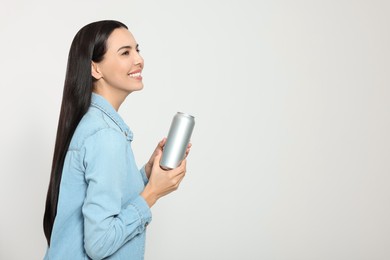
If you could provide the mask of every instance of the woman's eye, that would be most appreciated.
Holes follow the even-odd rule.
[[[122,55],[129,55],[129,51],[124,51],[126,52],[122,53]]]
[[[137,52],[140,53],[140,49],[136,49]]]

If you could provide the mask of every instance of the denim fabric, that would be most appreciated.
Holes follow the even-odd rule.
[[[62,259],[67,260],[90,259],[128,259],[133,260],[144,259],[145,231],[152,218],[150,210],[145,200],[139,195],[148,181],[144,169],[138,170],[131,147],[133,134],[129,128],[108,101],[101,96],[93,93],[90,107],[80,122],[73,136],[65,158],[60,189],[57,214],[53,228],[50,248],[48,248],[44,259]]]

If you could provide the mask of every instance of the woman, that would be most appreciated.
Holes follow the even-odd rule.
[[[138,45],[126,25],[116,21],[100,21],[86,25],[76,34],[70,49],[51,174],[44,218],[44,231],[49,246],[44,259],[143,259],[146,227],[151,221],[151,208],[159,198],[177,189],[186,172],[186,159],[177,169],[165,171],[158,167],[165,139],[158,144],[150,159],[141,170],[137,169],[131,147],[133,134],[117,112],[120,106],[129,94],[143,88],[141,73],[145,63],[139,54]],[[191,145],[187,149],[187,156]]]

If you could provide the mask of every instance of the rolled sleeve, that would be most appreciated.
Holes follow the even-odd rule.
[[[145,227],[150,223],[152,217],[151,212],[145,200],[139,194],[123,205],[124,194],[124,185],[128,185],[125,180],[128,173],[129,163],[126,157],[126,153],[127,149],[131,149],[126,140],[120,132],[107,128],[99,131],[85,141],[85,155],[84,159],[85,171],[85,178],[88,186],[84,203],[82,209],[84,220],[84,246],[87,254],[94,259],[102,259],[114,253],[127,242],[137,235],[145,231]]]

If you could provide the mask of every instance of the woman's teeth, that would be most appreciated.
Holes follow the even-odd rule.
[[[129,74],[130,77],[140,77],[141,75],[141,73],[139,72],[137,73]]]

